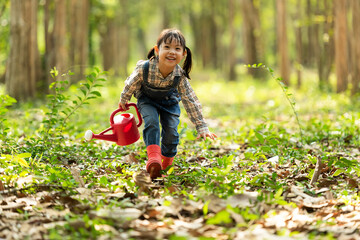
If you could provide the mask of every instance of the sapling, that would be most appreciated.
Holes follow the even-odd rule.
[[[298,114],[295,108],[296,104],[294,97],[293,99],[293,94],[289,92],[288,87],[282,82],[282,78],[280,77],[276,77],[274,73],[274,70],[269,67],[266,66],[261,63],[257,64],[249,65],[246,67],[258,69],[262,68],[268,71],[273,79],[275,79],[281,88],[284,94],[292,109],[293,113],[295,117],[299,128],[299,132],[301,140],[303,140],[302,128],[300,122],[298,115]]]
[[[46,116],[42,122],[44,125],[44,129],[40,132],[41,138],[37,144],[51,146],[55,140],[59,140],[63,138],[63,131],[66,129],[69,119],[74,116],[78,109],[87,104],[88,104],[89,100],[101,97],[101,93],[95,89],[103,86],[102,83],[106,81],[103,77],[106,72],[101,72],[96,66],[89,75],[87,75],[85,80],[78,88],[80,93],[71,98],[67,91],[70,85],[68,80],[69,76],[74,74],[70,71],[60,76],[58,71],[55,66],[50,72],[51,75],[54,81],[49,87],[52,93],[48,95],[49,103],[47,104],[48,110],[45,115]],[[55,145],[61,145],[60,143]]]

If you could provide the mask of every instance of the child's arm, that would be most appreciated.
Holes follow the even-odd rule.
[[[211,140],[212,139],[216,138],[218,136],[215,134],[210,132],[204,118],[203,117],[202,112],[202,108],[200,102],[190,84],[186,78],[184,78],[179,85],[179,92],[181,96],[184,107],[187,112],[189,117],[192,122],[196,127],[198,134],[198,135],[197,139],[201,138],[206,139],[208,136]]]
[[[139,61],[135,69],[132,73],[125,81],[125,85],[123,90],[119,101],[119,105],[122,109],[127,110],[126,105],[126,104],[131,98],[133,94],[141,88],[142,72],[142,66],[144,61]]]

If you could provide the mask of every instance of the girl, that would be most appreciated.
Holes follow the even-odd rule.
[[[167,29],[162,31],[158,38],[157,43],[149,52],[147,61],[139,61],[135,69],[125,82],[125,86],[122,92],[119,104],[121,108],[126,109],[126,104],[133,95],[138,99],[137,105],[145,124],[143,132],[143,136],[147,149],[148,160],[146,165],[146,169],[152,179],[156,178],[161,176],[161,169],[165,169],[172,164],[177,151],[177,146],[179,142],[179,136],[177,129],[179,122],[180,112],[179,101],[182,100],[184,106],[192,123],[196,126],[198,137],[214,139],[216,135],[210,132],[203,117],[200,103],[189,83],[189,75],[192,65],[192,58],[190,49],[186,45],[185,38],[179,30],[175,29]],[[185,60],[182,68],[178,65],[185,56]],[[160,135],[160,123],[162,127]],[[161,147],[159,146],[161,138]]]

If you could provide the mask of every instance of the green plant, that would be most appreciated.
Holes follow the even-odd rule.
[[[96,66],[94,69],[89,75],[87,75],[84,83],[80,83],[79,89],[81,93],[73,97],[67,96],[65,91],[69,86],[69,81],[65,78],[74,74],[69,71],[68,73],[61,76],[66,79],[59,79],[58,72],[55,66],[50,72],[54,81],[49,88],[53,90],[53,94],[47,96],[49,100],[48,109],[49,109],[43,122],[45,128],[42,132],[42,140],[44,144],[49,140],[50,145],[54,139],[61,139],[62,133],[70,117],[74,115],[77,110],[84,105],[88,104],[89,100],[101,97],[101,93],[95,89],[103,86],[102,84],[105,80],[102,76],[107,72],[101,72]]]
[[[8,133],[10,129],[8,124],[7,117],[8,107],[12,106],[15,102],[16,104],[16,100],[8,95],[0,95],[0,144],[2,140],[4,142],[9,142],[10,140],[9,136],[8,138]],[[1,152],[6,149],[1,149],[0,152],[1,154]],[[7,144],[8,146],[12,146],[11,144]]]
[[[297,122],[299,128],[299,132],[301,140],[303,141],[303,137],[302,128],[299,118],[298,113],[295,108],[296,106],[296,102],[294,98],[293,99],[293,94],[289,92],[288,88],[283,82],[281,77],[276,77],[272,68],[266,66],[261,63],[257,64],[250,65],[247,65],[247,67],[257,69],[262,68],[268,71],[273,79],[275,79],[281,88],[287,100],[290,105]]]

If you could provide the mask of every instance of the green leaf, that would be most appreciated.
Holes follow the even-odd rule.
[[[99,181],[100,184],[104,186],[106,186],[108,184],[108,180],[106,176],[102,176]]]
[[[334,177],[338,176],[343,173],[346,172],[342,169],[337,169],[333,174]]]
[[[208,208],[210,201],[211,200],[207,200],[204,205],[203,208],[203,214],[205,217],[208,213]]]
[[[230,214],[230,213],[225,210],[218,212],[214,217],[210,218],[205,222],[208,224],[213,224],[215,225],[220,224],[224,224],[231,223],[232,221]]]
[[[85,90],[81,88],[80,91],[81,89],[81,91],[84,95],[85,97],[87,95],[86,90]]]
[[[257,139],[261,142],[264,142],[264,138],[263,135],[256,131],[255,130],[255,135]]]
[[[91,94],[93,94],[99,97],[101,97],[101,93],[98,91],[92,91]]]
[[[90,85],[88,83],[84,83],[83,86],[85,86],[89,91],[90,89]]]

